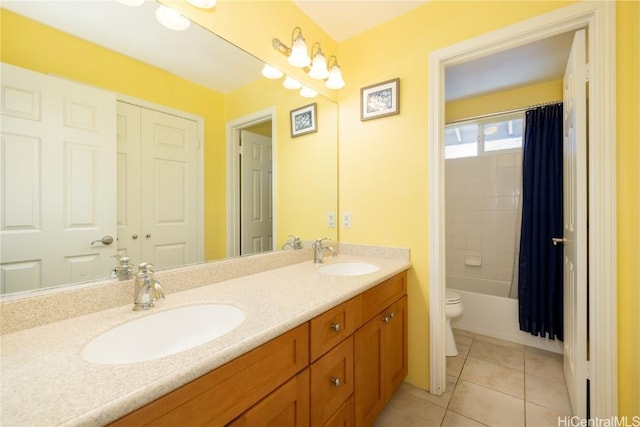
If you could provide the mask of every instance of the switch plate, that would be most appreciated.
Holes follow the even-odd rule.
[[[327,226],[330,228],[335,228],[336,223],[335,225],[336,217],[335,212],[328,212],[327,215]]]
[[[343,227],[348,228],[352,227],[351,226],[351,213],[349,212],[344,212],[342,218],[342,223]]]

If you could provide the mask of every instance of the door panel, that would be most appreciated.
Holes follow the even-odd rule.
[[[573,414],[585,418],[587,414],[587,316],[588,312],[587,291],[587,260],[586,256],[587,240],[587,174],[586,155],[587,151],[586,102],[586,87],[585,30],[576,31],[563,82],[564,90],[564,146],[563,150],[564,164],[564,235],[565,241],[564,254],[564,370]]]
[[[116,149],[115,120],[116,102],[114,94],[2,63],[2,141],[0,165],[0,176],[3,182],[1,205],[2,219],[0,234],[2,240],[0,282],[3,293],[58,285],[73,282],[90,280],[107,276],[112,268],[116,245],[90,244],[106,235],[115,236],[115,184],[112,178],[116,165]]]
[[[259,135],[246,131],[241,131],[241,138],[242,149],[241,164],[241,255],[273,250],[273,213],[272,190],[272,147],[270,138]]]

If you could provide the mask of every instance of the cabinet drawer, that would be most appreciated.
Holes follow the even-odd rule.
[[[225,425],[234,419],[307,366],[309,362],[308,353],[309,346],[308,335],[308,322],[243,355],[114,422],[115,426],[141,426],[151,424],[155,426],[200,425]]]
[[[306,369],[290,380],[232,422],[228,427],[259,427],[276,426],[305,427],[309,425],[309,370]]]
[[[310,366],[311,426],[323,426],[351,395],[354,389],[353,340],[352,335]]]
[[[407,290],[407,274],[406,271],[394,276],[374,287],[364,292],[360,297],[360,302],[361,312],[359,321],[360,325],[367,321],[405,294]]]
[[[342,406],[327,422],[323,427],[351,427],[355,425],[354,400],[353,394]]]
[[[314,361],[349,335],[355,330],[355,319],[354,300],[351,299],[316,317],[310,321],[310,360]]]

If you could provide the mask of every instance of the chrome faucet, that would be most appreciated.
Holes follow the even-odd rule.
[[[141,263],[138,267],[138,271],[135,276],[134,299],[134,311],[146,310],[155,306],[154,302],[165,298],[164,292],[161,285],[154,277],[154,266],[148,263]]]
[[[315,242],[312,244],[314,255],[314,263],[323,263],[323,256],[325,251],[331,252],[334,257],[338,255],[332,247],[328,246],[323,246],[323,241],[328,239],[326,238],[317,238]]]
[[[133,270],[133,266],[130,261],[129,257],[114,255],[114,256],[118,261],[118,265],[112,269],[111,278],[117,278],[118,281],[129,280],[134,277]]]
[[[286,242],[282,245],[282,250],[286,250],[288,248],[292,248],[290,249],[297,250],[302,249],[302,243],[301,238],[293,235],[289,235]]]

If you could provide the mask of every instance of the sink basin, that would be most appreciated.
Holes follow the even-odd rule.
[[[115,365],[147,361],[170,355],[190,349],[228,333],[240,325],[246,319],[243,311],[231,305],[215,304],[203,304],[187,306],[161,312],[130,321],[103,333],[92,340],[86,345],[81,354],[86,361],[94,363]]]
[[[320,272],[328,275],[351,276],[365,275],[379,270],[379,267],[373,264],[358,262],[343,262],[339,263],[334,263],[325,265],[319,268]]]

